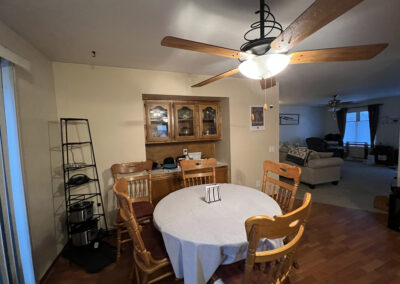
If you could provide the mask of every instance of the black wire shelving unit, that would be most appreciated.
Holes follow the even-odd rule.
[[[94,207],[97,207],[97,212],[93,216],[91,220],[98,219],[99,229],[103,229],[107,235],[108,229],[104,208],[97,168],[94,152],[90,127],[88,119],[80,118],[60,118],[61,140],[61,146],[63,169],[64,187],[66,207],[66,222],[68,234],[68,239],[71,240],[71,232],[78,224],[70,223],[70,209],[73,205],[86,200],[94,201]],[[68,134],[68,127],[79,124],[87,127],[87,133],[90,140],[84,141],[70,141]],[[81,162],[75,162],[72,151],[83,147],[90,147],[90,159],[87,163]],[[79,173],[83,171],[91,171],[88,175],[92,176],[85,182],[78,185],[73,185],[68,182],[75,173]],[[95,188],[94,192],[82,192],[82,189],[89,184],[93,184]]]

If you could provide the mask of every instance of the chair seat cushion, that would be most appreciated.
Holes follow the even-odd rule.
[[[163,259],[168,257],[162,236],[160,232],[156,229],[152,223],[149,223],[142,226],[142,230],[141,234],[144,244],[146,248],[151,254],[154,259],[159,260]]]
[[[243,260],[238,262],[226,265],[220,265],[215,274],[226,284],[241,284],[243,283],[245,267],[245,260]],[[259,264],[255,264],[252,273],[252,284],[267,283],[268,277],[268,264],[264,271],[262,271]],[[288,284],[290,283],[288,277],[282,282]]]
[[[142,202],[134,202],[132,203],[133,209],[135,213],[137,219],[145,218],[146,217],[150,217],[153,215],[154,209],[153,205],[149,202],[145,201],[140,201]]]
[[[154,209],[153,205],[150,202],[144,201],[140,202],[133,202],[132,205],[133,209],[135,213],[136,219],[140,220],[140,219],[148,217],[150,217],[153,215]],[[120,214],[120,212],[118,208],[117,213],[116,224],[120,224],[124,222]]]

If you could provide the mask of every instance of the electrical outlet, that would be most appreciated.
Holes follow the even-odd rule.
[[[185,147],[185,149],[183,149],[183,154],[184,156],[188,155],[188,151]]]
[[[273,153],[274,151],[275,153],[275,149],[274,146],[269,146],[269,152]]]
[[[260,184],[260,180],[256,180],[256,187],[260,187],[261,183]]]

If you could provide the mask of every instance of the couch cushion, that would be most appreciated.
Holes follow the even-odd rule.
[[[318,154],[320,157],[321,158],[329,158],[333,157],[333,152],[318,152]]]
[[[280,152],[284,153],[288,153],[289,151],[289,147],[287,146],[282,146],[281,148],[280,146],[280,150],[279,148]]]
[[[295,163],[301,166],[304,166],[307,162],[309,156],[311,152],[312,151],[304,147],[298,147],[296,148],[290,149],[288,153],[286,158],[287,160]]]
[[[343,159],[334,157],[332,158],[326,158],[316,159],[308,161],[308,167],[311,168],[323,168],[340,166],[344,163]]]
[[[313,151],[312,150],[309,156],[308,161],[310,160],[319,159],[321,158],[319,154],[319,152]]]

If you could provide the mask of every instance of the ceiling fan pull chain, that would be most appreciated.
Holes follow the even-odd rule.
[[[266,86],[267,80],[266,78],[262,79],[264,80],[264,87],[265,85],[264,94],[264,99],[265,97],[264,104],[264,110],[267,110],[267,105],[266,100],[267,94],[267,90]]]

